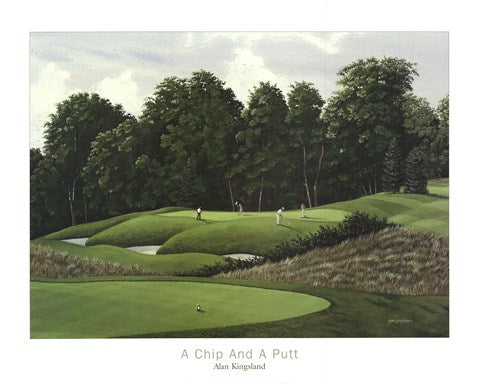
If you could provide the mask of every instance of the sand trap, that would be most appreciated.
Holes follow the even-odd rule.
[[[262,258],[262,257],[251,254],[237,253],[239,254],[230,254],[224,255],[222,256],[227,257],[240,260],[251,260],[257,257]]]
[[[84,246],[85,246],[85,244],[88,239],[89,238],[75,238],[71,239],[64,239],[60,240],[62,241],[79,245]]]
[[[161,246],[157,245],[149,245],[145,246],[139,246],[127,247],[126,249],[140,253],[147,254],[155,255],[157,251]]]

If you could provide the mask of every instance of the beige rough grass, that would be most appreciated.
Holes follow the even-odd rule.
[[[124,265],[108,262],[101,260],[90,260],[84,259],[71,255],[67,252],[60,252],[47,247],[36,245],[31,245],[30,250],[30,277],[37,277],[58,278],[81,277],[106,276],[128,276],[151,275],[159,275],[159,273],[144,270],[136,265]]]
[[[395,228],[347,241],[335,246],[323,249],[319,249],[276,263],[269,262],[246,270],[237,270],[217,276],[232,278],[269,280],[359,291],[365,291],[404,295],[449,295],[449,252],[448,239],[433,234]]]

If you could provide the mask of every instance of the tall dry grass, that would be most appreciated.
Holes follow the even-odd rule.
[[[396,228],[392,228],[343,242],[335,246],[311,251],[303,255],[296,256],[277,263],[270,262],[248,269],[232,271],[217,276],[232,278],[269,280],[359,291],[365,291],[404,295],[449,295],[449,252],[448,239],[432,234]]]
[[[106,276],[120,276],[159,275],[159,273],[145,270],[136,265],[124,265],[98,260],[89,260],[76,257],[66,252],[60,252],[47,247],[36,245],[31,245],[30,250],[30,277],[37,277],[58,278],[81,277]]]

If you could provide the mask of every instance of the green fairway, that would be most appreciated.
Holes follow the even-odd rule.
[[[294,219],[288,219],[288,223],[284,222],[277,227],[275,220],[259,217],[253,217],[239,220],[215,223],[198,228],[191,229],[180,233],[170,239],[159,249],[158,254],[167,253],[200,252],[211,253],[212,249],[217,254],[247,253],[257,255],[264,255],[282,241],[287,240],[299,234],[304,234],[316,231],[320,224],[329,224],[326,222],[313,221]]]
[[[169,212],[186,209],[182,207],[165,207],[160,209],[149,211],[131,213],[114,217],[107,219],[94,222],[75,225],[50,234],[44,237],[50,239],[58,239],[81,238],[93,236],[93,235],[110,227],[139,216],[148,215],[165,212]]]
[[[446,197],[449,197],[449,178],[442,178],[444,179],[439,179],[429,180],[428,183],[428,190],[429,194]]]
[[[196,252],[171,255],[152,255],[139,253],[115,246],[107,245],[99,245],[86,247],[57,240],[53,240],[41,238],[33,241],[34,243],[49,247],[59,251],[64,251],[81,258],[90,259],[102,260],[125,265],[137,265],[143,269],[163,273],[171,273],[183,271],[190,271],[198,268],[204,265],[211,265],[217,263],[225,263],[225,259],[220,256]]]
[[[311,337],[449,337],[449,296],[403,296],[365,292],[359,292],[265,281],[212,278],[174,277],[107,277],[51,280],[47,279],[31,283],[31,338],[82,337],[105,337],[109,335],[148,337],[191,337],[195,338],[216,337],[288,337],[292,338]],[[204,307],[205,313],[196,313],[193,308],[198,302]],[[267,288],[252,290],[236,290],[243,287]],[[177,306],[182,306],[170,314],[163,312]],[[221,313],[217,313],[217,305],[225,306]],[[311,301],[313,295],[323,300]],[[165,282],[170,282],[168,286],[160,286]],[[187,282],[196,284],[181,286]],[[281,296],[279,291],[290,295]],[[125,324],[129,329],[122,329]]]
[[[147,245],[160,245],[176,234],[191,228],[207,225],[205,222],[185,217],[166,217],[155,215],[146,215],[134,218],[100,232],[88,239],[86,245],[108,244],[123,247]]]
[[[31,338],[77,338],[110,337],[217,327],[278,320],[300,316],[325,309],[329,306],[329,302],[321,298],[293,292],[228,285],[187,282],[115,282],[66,283],[51,283],[31,282]],[[201,304],[203,312],[197,312],[194,308],[197,303]]]
[[[299,210],[284,211],[284,217],[288,220],[276,227],[274,211],[253,212],[247,211],[242,215],[229,211],[203,211],[201,222],[196,219],[196,210],[176,207],[168,207],[154,211],[140,212],[124,215],[94,223],[77,225],[49,235],[43,239],[57,239],[90,237],[87,243],[90,249],[94,245],[114,245],[122,247],[146,245],[163,245],[157,254],[202,253],[217,255],[240,253],[264,255],[276,245],[297,235],[316,231],[320,225],[334,225],[342,220],[347,214],[357,211],[373,214],[410,228],[448,236],[449,220],[448,187],[448,179],[429,180],[430,194],[424,195],[397,193],[380,193],[351,200],[333,203],[306,210],[306,218],[301,219]],[[98,257],[118,262],[134,262],[150,268],[158,268],[158,261],[131,254],[120,248],[97,248],[87,251],[74,248],[75,252],[85,255],[94,253]],[[118,256],[113,256],[116,251]]]

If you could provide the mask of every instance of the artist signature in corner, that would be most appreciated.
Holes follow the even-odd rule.
[[[393,324],[404,324],[408,323],[413,322],[413,319],[390,319],[386,322],[388,322],[388,325]]]

